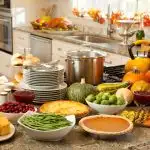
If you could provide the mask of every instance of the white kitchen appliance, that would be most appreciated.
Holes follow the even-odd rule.
[[[44,38],[39,36],[31,35],[31,53],[35,56],[39,58],[40,58],[41,62],[50,62],[52,59],[52,40],[47,38]]]

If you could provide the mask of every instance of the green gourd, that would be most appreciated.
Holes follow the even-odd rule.
[[[68,88],[67,93],[67,98],[70,100],[77,101],[82,103],[86,103],[85,100],[87,96],[91,94],[95,94],[96,92],[96,90],[94,86],[90,84],[85,83],[85,79],[83,77],[81,80],[81,83],[74,83]]]

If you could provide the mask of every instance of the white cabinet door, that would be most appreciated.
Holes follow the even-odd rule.
[[[0,74],[1,72],[4,76],[5,75],[9,77],[12,77],[12,71],[11,68],[12,70],[11,63],[11,57],[13,56],[6,53],[0,51]]]
[[[20,31],[14,30],[13,33],[13,53],[24,53],[23,49],[26,48],[30,48],[30,33]]]
[[[65,63],[66,53],[69,51],[76,51],[81,49],[81,46],[76,44],[74,44],[67,42],[57,40],[53,40],[52,43],[52,60],[60,60],[60,64],[64,65],[65,67]]]

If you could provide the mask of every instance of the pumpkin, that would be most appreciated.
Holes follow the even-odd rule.
[[[139,70],[141,71],[139,72],[147,72],[150,68],[150,58],[136,58],[133,60],[128,60],[127,64],[125,66],[125,72],[127,72],[132,71],[135,67]]]
[[[132,101],[133,101],[134,97],[133,93],[128,89],[126,88],[121,88],[117,90],[116,95],[118,97],[123,97],[124,100],[128,102],[129,105]]]
[[[150,83],[150,69],[145,75],[145,80]]]
[[[132,84],[136,82],[137,81],[141,80],[145,80],[145,73],[140,72],[138,69],[134,68],[133,71],[128,72],[124,75],[123,80],[123,82],[128,82]]]
[[[138,91],[149,91],[150,89],[150,84],[143,80],[139,81],[138,81],[133,84],[131,88],[132,93],[133,92]]]
[[[81,102],[81,103],[85,103],[85,99],[88,95],[93,94],[97,93],[96,92],[96,89],[93,85],[85,83],[85,79],[81,79],[81,83],[75,83],[70,86],[67,91],[67,98],[70,100]]]

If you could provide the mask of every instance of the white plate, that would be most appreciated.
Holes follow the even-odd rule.
[[[3,136],[0,136],[0,142],[5,141],[11,138],[15,133],[15,128],[13,124],[10,124],[11,133],[7,135]]]
[[[65,83],[61,83],[63,84],[60,84],[59,88],[51,89],[33,89],[28,87],[28,88],[21,86],[21,88],[28,90],[36,91],[43,92],[53,92],[51,91],[55,92],[53,91],[59,91],[67,88],[67,84]]]

